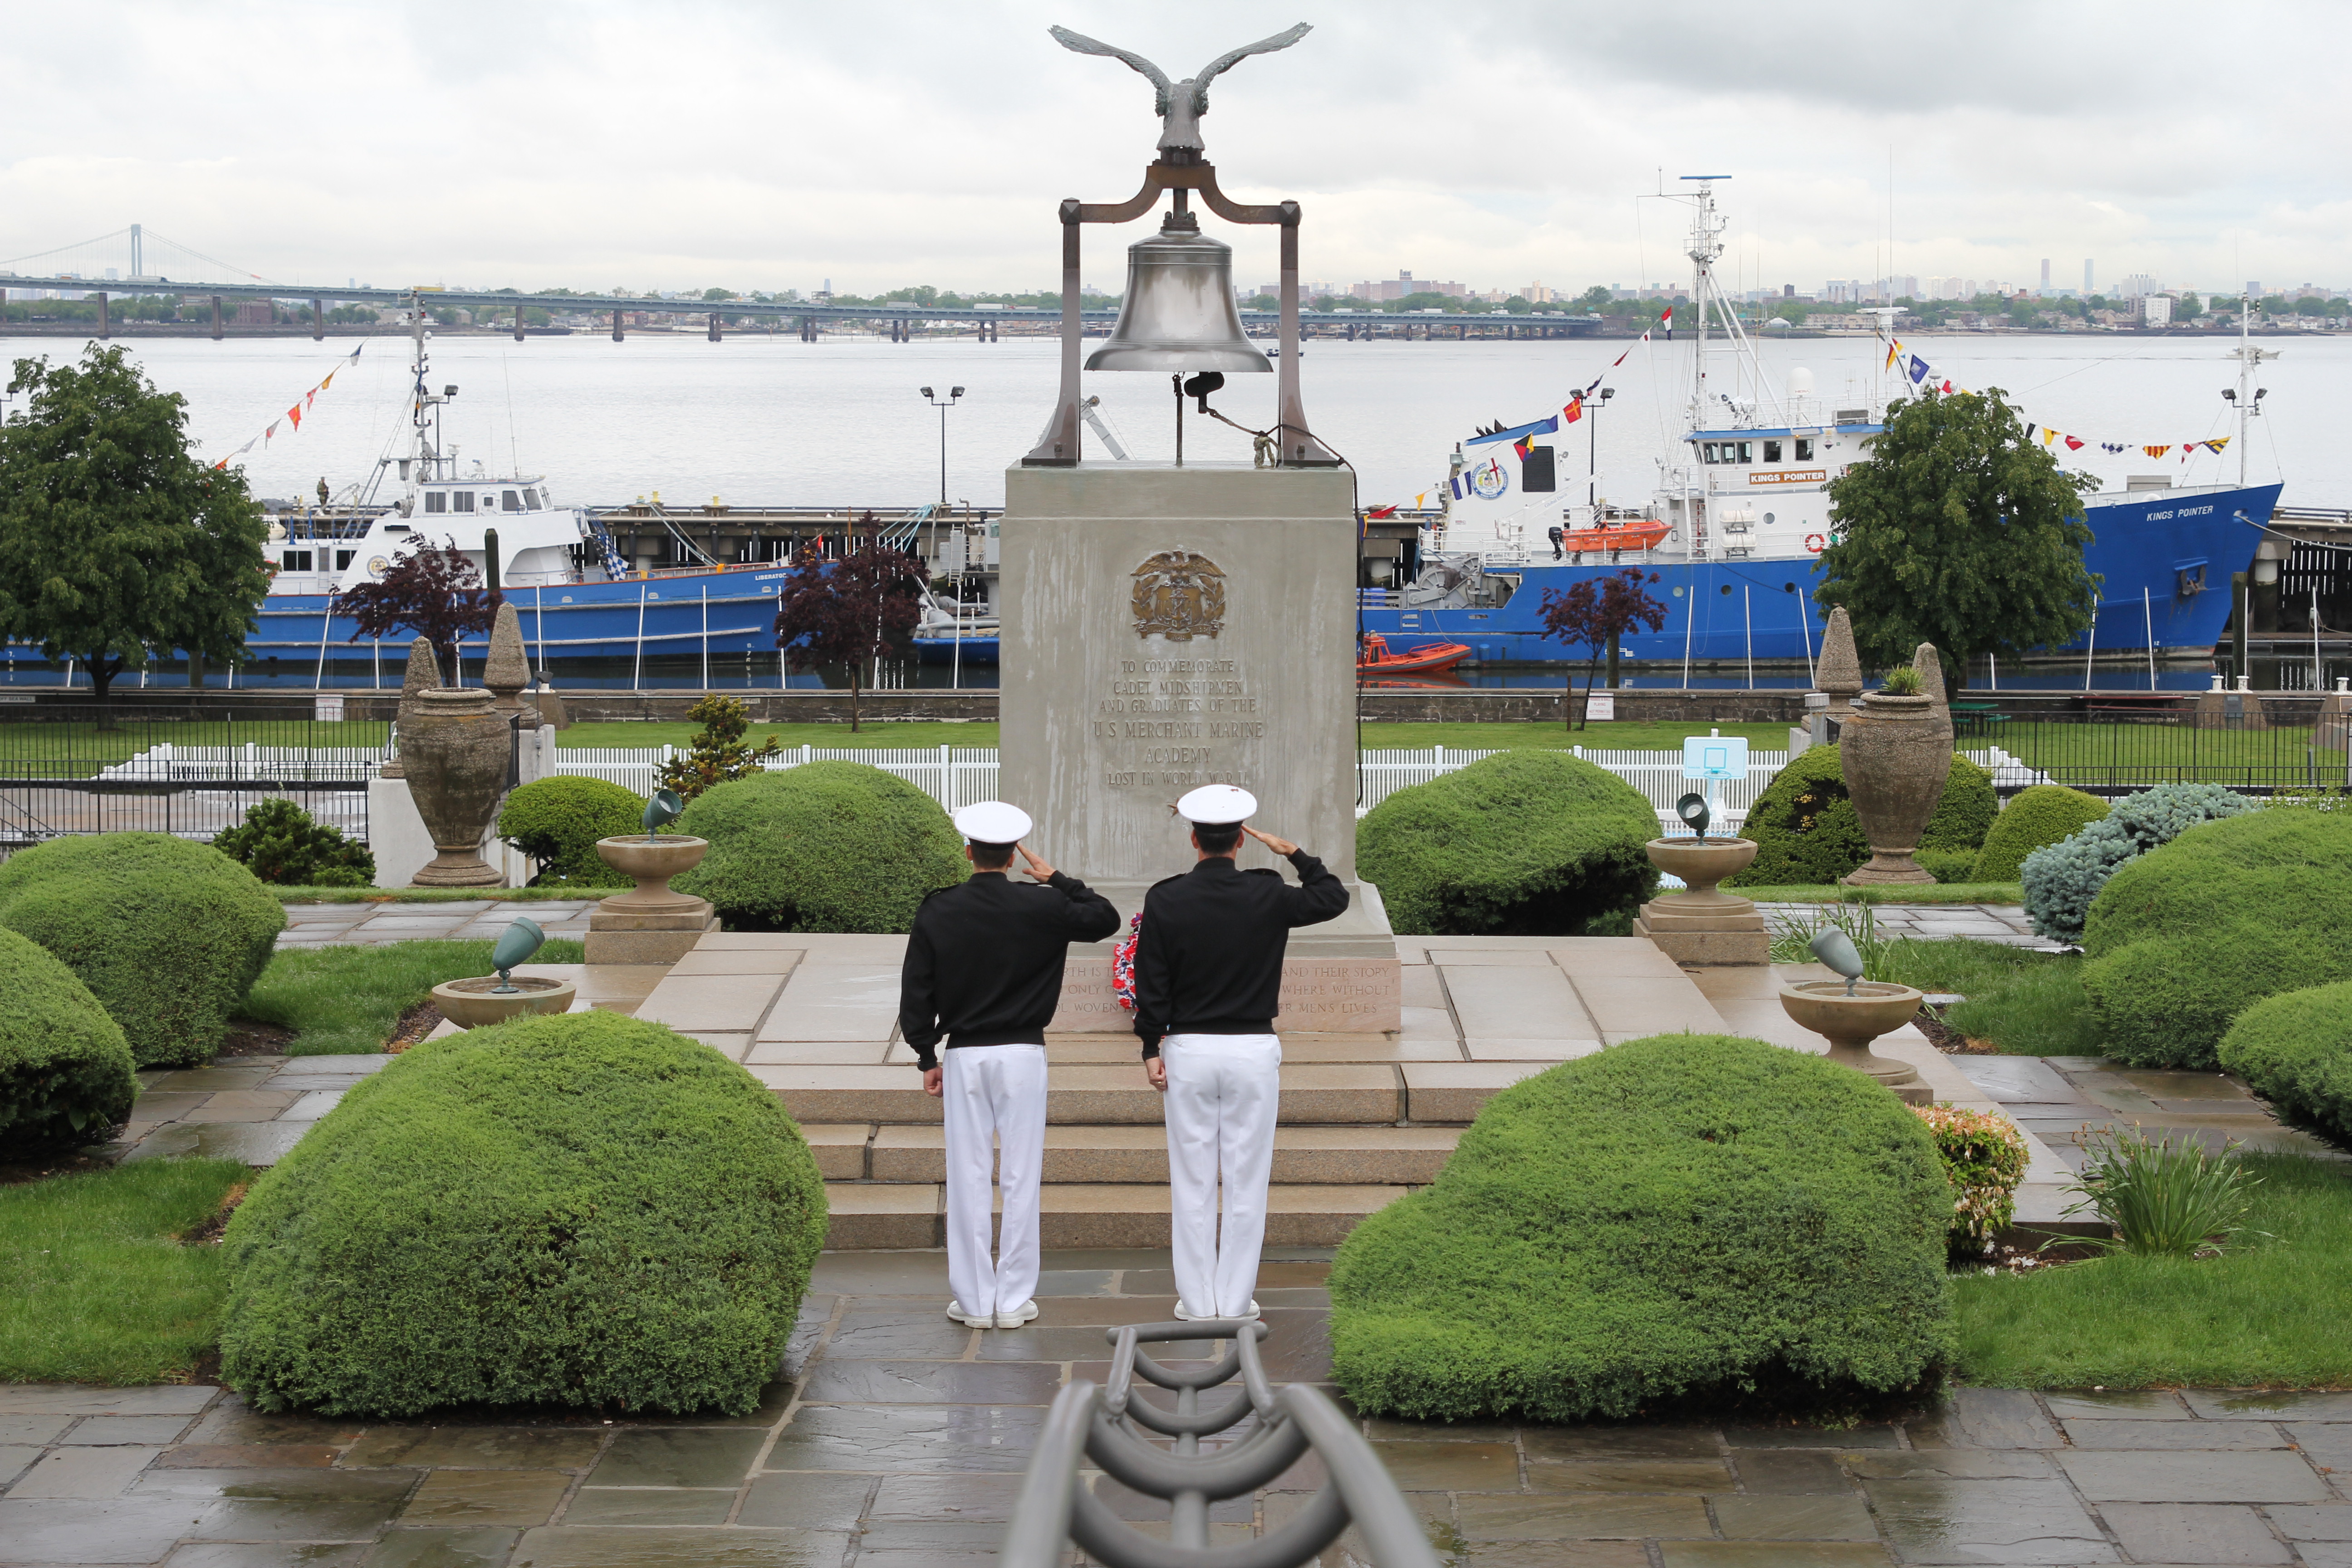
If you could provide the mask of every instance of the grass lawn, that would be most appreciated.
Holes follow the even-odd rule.
[[[242,1009],[244,1016],[299,1031],[287,1048],[289,1055],[353,1054],[380,1051],[402,1013],[425,998],[432,986],[446,980],[488,973],[492,941],[418,940],[382,945],[342,945],[277,952]],[[533,958],[534,963],[575,963],[585,962],[582,943],[551,939]]]
[[[2003,1387],[2171,1386],[2300,1387],[2352,1385],[2352,1334],[2346,1331],[2343,1304],[2352,1299],[2352,1166],[2294,1155],[2246,1155],[2247,1163],[2262,1180],[2248,1224],[2275,1238],[2219,1258],[2195,1260],[2116,1256],[2023,1276],[1969,1276],[1955,1280],[1953,1304],[1960,1344],[1960,1373],[1969,1384]]]
[[[251,1179],[247,1166],[228,1161],[150,1160],[97,1172],[0,1187],[0,1382],[135,1384],[182,1380],[216,1337],[216,1320],[226,1291],[219,1248],[174,1239],[215,1214],[232,1186]]]
[[[2094,1014],[2080,983],[2081,955],[2041,953],[1970,939],[1901,940],[1890,945],[1881,977],[1925,991],[1958,993],[1969,999],[1945,1011],[1945,1022],[1968,1036],[1992,1040],[2005,1055],[2104,1056]]]
[[[1784,750],[1789,726],[1773,724],[1683,724],[1602,722],[1577,731],[1554,720],[1502,722],[1447,723],[1366,722],[1360,727],[1366,749],[1426,749],[1440,744],[1465,749],[1567,748],[1676,750],[1685,734],[1705,734],[1712,728],[1748,739],[1754,750]],[[772,735],[784,746],[886,748],[940,746],[995,747],[1000,743],[996,721],[948,722],[924,721],[870,724],[854,736],[845,723],[782,723],[753,726],[745,738],[755,744]],[[699,727],[688,722],[610,721],[578,723],[558,733],[558,745],[565,748],[688,746]]]

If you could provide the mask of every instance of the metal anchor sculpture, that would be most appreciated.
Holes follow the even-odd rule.
[[[1367,1441],[1329,1398],[1307,1384],[1272,1386],[1265,1376],[1256,1344],[1269,1331],[1263,1322],[1227,1319],[1126,1326],[1105,1332],[1115,1347],[1106,1386],[1081,1381],[1066,1387],[1050,1410],[1000,1553],[1002,1568],[1059,1568],[1072,1542],[1108,1568],[1299,1568],[1353,1525],[1382,1568],[1437,1568],[1437,1560],[1415,1516]],[[1209,1506],[1269,1484],[1310,1451],[1323,1462],[1329,1479],[1298,1516],[1267,1535],[1223,1550],[1209,1547]],[[1132,1489],[1171,1503],[1168,1540],[1141,1535],[1081,1484],[1079,1471],[1085,1460]],[[1214,1366],[1192,1371],[1166,1367],[1139,1348],[1139,1342],[1228,1341],[1231,1346]],[[1200,1440],[1232,1429],[1254,1416],[1256,1429],[1227,1447],[1203,1456]],[[1177,1394],[1173,1413],[1133,1395],[1138,1377]],[[1212,1411],[1201,1409],[1201,1394],[1239,1375],[1243,1386],[1229,1402]],[[1176,1439],[1171,1449],[1159,1448],[1138,1429]]]

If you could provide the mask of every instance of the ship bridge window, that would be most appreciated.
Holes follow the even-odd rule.
[[[1738,452],[1737,462],[1743,464],[1754,463],[1754,443],[1750,441],[1741,441],[1737,444]]]
[[[525,510],[517,491],[509,489],[501,492],[502,500],[502,510],[508,512],[518,512]]]
[[[473,511],[475,498],[471,492],[454,493],[450,499],[452,502],[452,510],[457,512],[468,513]]]
[[[335,553],[335,570],[341,572],[347,569],[355,556],[355,552],[352,550],[338,550]]]
[[[425,502],[424,510],[428,513],[442,513],[446,511],[448,499],[445,493],[428,491],[424,498]]]
[[[1763,461],[1769,464],[1782,462],[1783,443],[1777,439],[1768,439],[1763,442]]]
[[[307,550],[289,550],[281,552],[280,566],[282,571],[307,573],[312,570],[313,552]]]
[[[1814,456],[1814,440],[1810,437],[1799,437],[1794,440],[1794,458],[1800,462],[1811,461]]]

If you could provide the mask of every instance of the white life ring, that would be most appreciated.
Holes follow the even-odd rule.
[[[1818,554],[1823,550],[1826,542],[1823,535],[1817,533],[1806,535],[1804,543],[1808,552]]]

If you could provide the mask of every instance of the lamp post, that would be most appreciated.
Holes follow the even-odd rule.
[[[1593,416],[1589,426],[1589,472],[1588,506],[1593,512],[1591,525],[1597,527],[1601,524],[1597,515],[1597,415],[1613,396],[1613,388],[1605,386],[1600,389],[1598,395],[1601,402],[1591,406],[1589,414]]]
[[[919,389],[920,395],[940,411],[940,508],[944,510],[947,501],[947,412],[964,394],[965,388],[959,386],[952,387],[947,398],[942,400],[936,396],[933,388],[926,386]]]

